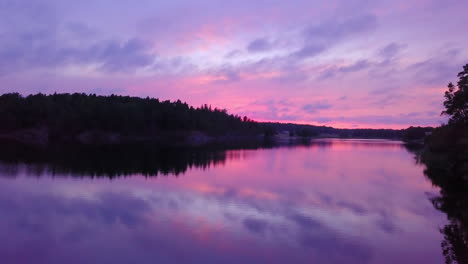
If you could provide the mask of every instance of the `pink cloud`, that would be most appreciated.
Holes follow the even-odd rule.
[[[210,0],[186,3],[172,2],[146,2],[140,6],[129,5],[124,2],[111,2],[114,8],[107,13],[108,0],[104,0],[91,12],[84,3],[76,3],[73,9],[44,0],[44,5],[25,5],[9,6],[0,11],[0,17],[16,23],[6,28],[5,37],[0,40],[0,92],[34,93],[39,92],[84,92],[104,94],[114,93],[156,97],[173,100],[180,99],[196,106],[208,104],[259,120],[359,127],[402,127],[412,125],[437,125],[441,119],[435,113],[439,112],[446,83],[454,80],[467,55],[464,45],[468,39],[465,35],[456,33],[459,25],[466,24],[466,16],[456,14],[466,7],[465,3],[451,1],[449,5],[442,5],[436,1],[353,2],[340,0],[318,4],[301,1],[295,4],[272,1],[226,3],[223,7]],[[435,20],[427,20],[428,11],[436,12]],[[426,12],[413,12],[422,6]],[[30,16],[34,13],[49,15]],[[224,55],[234,52],[235,56]]]

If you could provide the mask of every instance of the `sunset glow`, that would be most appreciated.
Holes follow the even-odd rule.
[[[25,95],[33,93],[75,92],[130,95],[175,100],[179,99],[195,106],[207,104],[260,121],[286,122],[354,128],[403,128],[413,125],[438,125],[447,120],[440,116],[442,109],[442,93],[448,82],[456,80],[456,74],[466,62],[468,35],[460,32],[468,23],[468,2],[457,0],[442,1],[434,0],[386,0],[282,1],[276,0],[220,2],[212,0],[190,1],[141,1],[87,0],[81,1],[34,0],[30,1],[0,1],[0,93],[19,92]]]

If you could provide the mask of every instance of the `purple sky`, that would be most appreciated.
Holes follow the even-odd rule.
[[[152,0],[85,0],[75,1],[53,0],[0,0],[0,93],[11,92],[29,93],[77,92],[147,96],[173,100],[180,99],[196,106],[206,103],[258,120],[305,123],[346,127],[405,127],[409,125],[437,125],[445,120],[440,115],[445,87],[449,81],[454,81],[463,64],[468,63],[466,45],[468,41],[468,2],[464,0],[360,0],[308,1],[260,0],[255,1],[175,0],[156,1]]]

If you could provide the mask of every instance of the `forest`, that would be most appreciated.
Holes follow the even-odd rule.
[[[104,96],[93,94],[76,93],[70,94],[38,94],[23,96],[18,93],[9,93],[0,96],[0,137],[17,139],[28,142],[52,142],[71,141],[94,142],[119,142],[123,140],[138,141],[150,140],[171,142],[192,140],[202,144],[214,138],[221,138],[225,141],[242,140],[267,137],[272,137],[280,133],[286,133],[291,137],[316,137],[367,138],[412,139],[425,137],[425,132],[433,128],[412,127],[405,130],[383,129],[337,129],[332,127],[301,124],[261,122],[254,121],[247,117],[230,114],[225,109],[213,108],[206,104],[199,107],[193,107],[179,100],[174,101],[116,95]]]
[[[48,140],[54,141],[68,139],[74,139],[91,134],[115,135],[119,137],[149,139],[170,132],[199,131],[211,136],[220,135],[253,135],[261,133],[258,124],[247,118],[228,114],[226,110],[213,108],[207,105],[195,108],[179,100],[174,102],[155,99],[113,95],[109,96],[100,96],[93,94],[55,94],[49,95],[39,94],[24,96],[17,93],[0,95],[0,133],[22,132],[34,130],[33,134],[43,133]]]

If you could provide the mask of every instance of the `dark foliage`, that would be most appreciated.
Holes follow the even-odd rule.
[[[414,127],[412,126],[404,130],[403,134],[403,138],[405,141],[418,140],[423,139],[429,134],[433,131],[434,128],[430,127]]]
[[[463,70],[458,75],[459,80],[456,87],[451,83],[448,84],[448,91],[445,92],[445,98],[444,105],[446,109],[441,114],[450,116],[449,124],[461,124],[468,125],[468,63],[463,68]]]
[[[215,135],[224,134],[256,134],[261,132],[257,123],[247,118],[228,114],[226,110],[214,108],[206,105],[198,108],[194,108],[179,100],[174,102],[155,99],[113,95],[109,96],[98,96],[94,94],[55,94],[51,95],[37,94],[24,97],[16,93],[0,95],[0,132],[5,132],[19,130],[45,128],[50,139],[69,137],[74,137],[82,133],[92,131],[111,132],[123,136],[152,136],[157,135],[163,131],[200,131]]]
[[[444,237],[441,244],[442,250],[445,257],[446,263],[457,263],[461,264],[468,263],[468,118],[468,64],[463,67],[463,71],[458,74],[459,80],[457,85],[458,89],[451,83],[448,86],[448,90],[445,94],[445,100],[444,105],[447,109],[441,113],[451,117],[448,124],[434,129],[432,133],[426,140],[425,148],[420,152],[418,152],[418,161],[426,166],[425,175],[431,180],[434,185],[440,187],[440,196],[431,198],[431,201],[436,209],[440,210],[446,214],[449,222],[445,227],[440,230]]]

